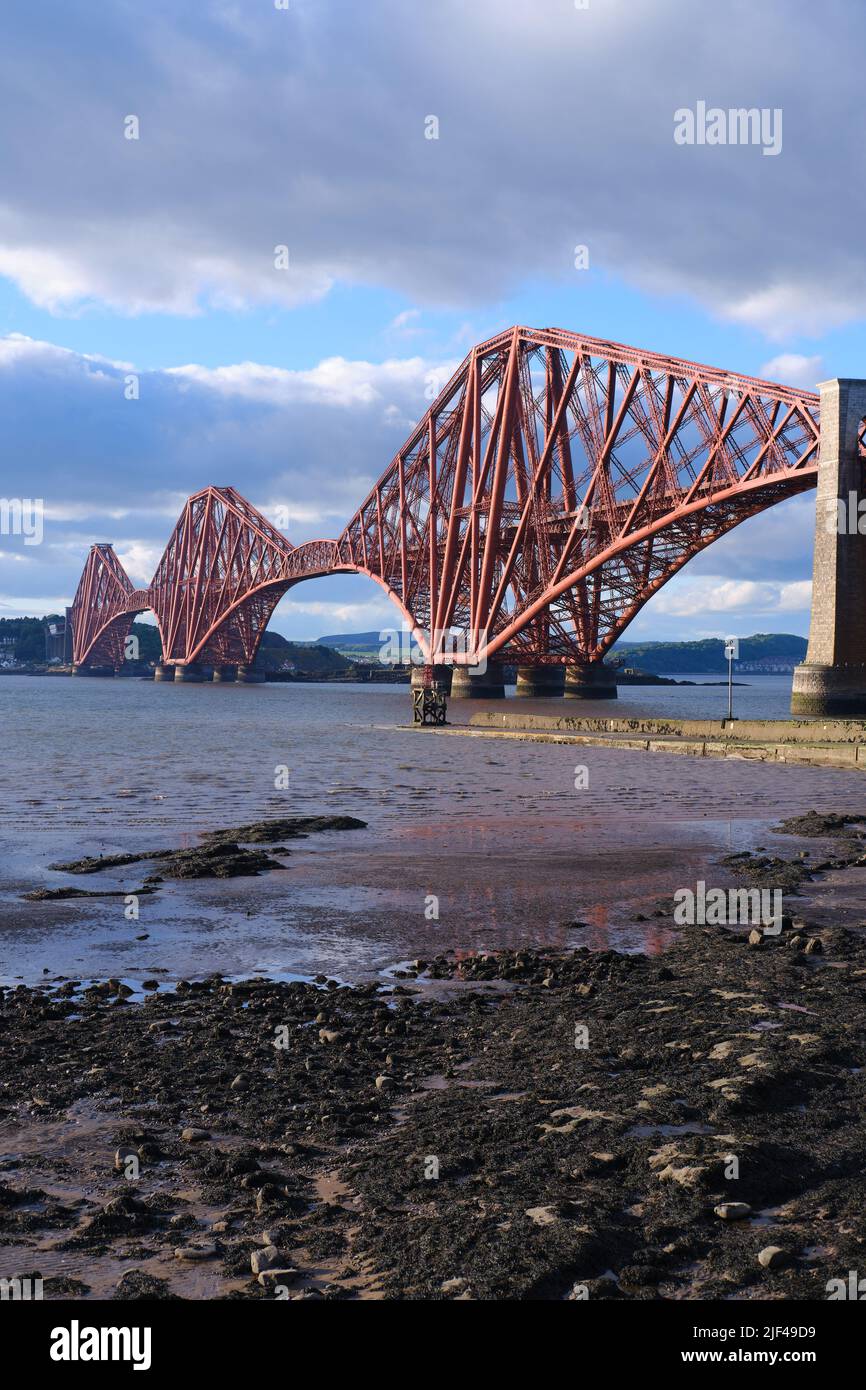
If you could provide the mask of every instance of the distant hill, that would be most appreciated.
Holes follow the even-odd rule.
[[[130,633],[138,639],[139,658],[142,662],[156,664],[162,660],[162,646],[159,631],[155,624],[135,621],[132,626]]]
[[[315,644],[302,644],[290,642],[277,632],[264,631],[256,660],[256,668],[263,671],[294,670],[303,675],[330,675],[347,670],[351,664],[339,653]],[[135,622],[131,631],[139,638],[140,661],[154,664],[161,659],[161,646],[157,628],[153,625]]]
[[[728,668],[724,653],[724,642],[720,639],[705,639],[693,642],[657,642],[631,643],[626,641],[616,644],[612,655],[622,658],[625,664],[653,673],[679,672],[722,673]],[[792,668],[804,660],[807,646],[806,638],[791,634],[756,634],[750,637],[740,638],[738,667]]]
[[[320,643],[308,645],[291,642],[275,632],[266,631],[262,636],[256,663],[258,669],[267,670],[294,669],[301,674],[316,675],[329,675],[348,670],[350,662],[338,652]]]
[[[317,639],[317,645],[328,647],[338,651],[367,652],[378,652],[382,646],[384,640],[380,634],[385,629],[366,632],[337,634],[323,636]]]
[[[727,668],[724,652],[724,642],[720,639],[706,639],[692,642],[619,642],[611,655],[622,658],[624,664],[657,674],[669,672],[724,673]],[[740,666],[791,667],[804,661],[807,644],[805,638],[791,634],[757,634],[740,639]],[[379,631],[333,634],[318,639],[319,644],[344,653],[372,655],[380,650],[382,642]]]

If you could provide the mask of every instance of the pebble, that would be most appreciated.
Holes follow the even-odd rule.
[[[553,1224],[559,1219],[554,1206],[540,1206],[527,1209],[525,1214],[537,1225],[542,1226]]]
[[[743,1202],[731,1202],[727,1203],[723,1203],[714,1207],[714,1214],[723,1220],[739,1220],[748,1216],[751,1212],[751,1206]]]
[[[257,1276],[265,1271],[276,1267],[280,1260],[280,1254],[275,1246],[269,1245],[260,1250],[254,1250],[250,1256],[250,1261],[252,1273]]]
[[[758,1260],[762,1267],[772,1269],[784,1267],[791,1263],[791,1257],[788,1251],[776,1246],[768,1246],[759,1252]]]
[[[207,1141],[210,1137],[209,1132],[203,1129],[192,1127],[187,1127],[181,1133],[180,1137],[183,1142],[190,1143],[197,1143]]]
[[[280,1268],[275,1267],[260,1271],[257,1277],[259,1284],[267,1289],[284,1284],[288,1285],[299,1277],[300,1271],[293,1267]]]

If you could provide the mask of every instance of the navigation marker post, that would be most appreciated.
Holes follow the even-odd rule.
[[[739,638],[731,636],[725,639],[725,656],[728,661],[728,706],[727,721],[735,721],[732,707],[733,693],[733,685],[732,678],[734,661],[739,659]]]

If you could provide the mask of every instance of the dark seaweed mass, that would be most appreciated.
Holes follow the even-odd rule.
[[[72,982],[0,993],[0,1120],[19,1128],[61,1121],[70,1110],[107,1118],[90,1166],[77,1168],[46,1144],[42,1158],[8,1158],[0,1167],[0,1252],[47,1241],[81,1260],[69,1278],[47,1280],[48,1297],[77,1297],[94,1283],[87,1262],[99,1254],[117,1257],[115,1298],[165,1297],[184,1289],[182,1274],[197,1264],[215,1270],[223,1297],[504,1299],[825,1298],[827,1281],[864,1267],[866,996],[866,945],[856,930],[796,928],[756,940],[719,928],[689,928],[663,958],[531,950],[420,962],[397,988],[209,979],[154,992],[141,1004],[116,980],[82,990]],[[138,1158],[138,1178],[114,1170],[115,1149]],[[141,1266],[164,1254],[159,1273]]]

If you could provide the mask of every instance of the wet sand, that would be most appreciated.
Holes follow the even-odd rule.
[[[438,765],[399,769],[393,786],[341,787],[304,810],[358,815],[368,826],[348,833],[328,831],[266,849],[286,870],[242,879],[168,880],[140,901],[138,919],[126,918],[123,897],[139,887],[150,870],[137,862],[93,877],[64,874],[47,866],[91,854],[124,854],[200,844],[202,837],[233,822],[152,823],[130,800],[117,809],[110,834],[66,824],[60,812],[42,832],[3,845],[5,892],[0,903],[0,981],[34,983],[45,970],[86,979],[117,975],[135,986],[154,972],[171,981],[212,968],[234,977],[260,972],[284,979],[326,972],[348,983],[373,978],[404,959],[447,949],[498,950],[524,945],[569,947],[568,922],[578,919],[590,925],[584,941],[595,949],[660,950],[668,939],[652,912],[655,899],[700,878],[726,885],[732,879],[719,861],[732,851],[780,847],[773,827],[780,815],[841,806],[866,812],[866,783],[859,774],[832,770],[707,763],[607,749],[585,750],[590,788],[574,789],[574,750],[507,746],[496,750],[476,746],[460,782]],[[843,885],[824,877],[815,911],[836,922],[866,918],[866,891],[849,876]],[[84,901],[27,901],[24,894],[59,886],[109,890],[117,896]],[[438,899],[438,918],[425,913],[430,894]],[[428,742],[402,733],[403,748]],[[286,814],[285,797],[266,814]]]

